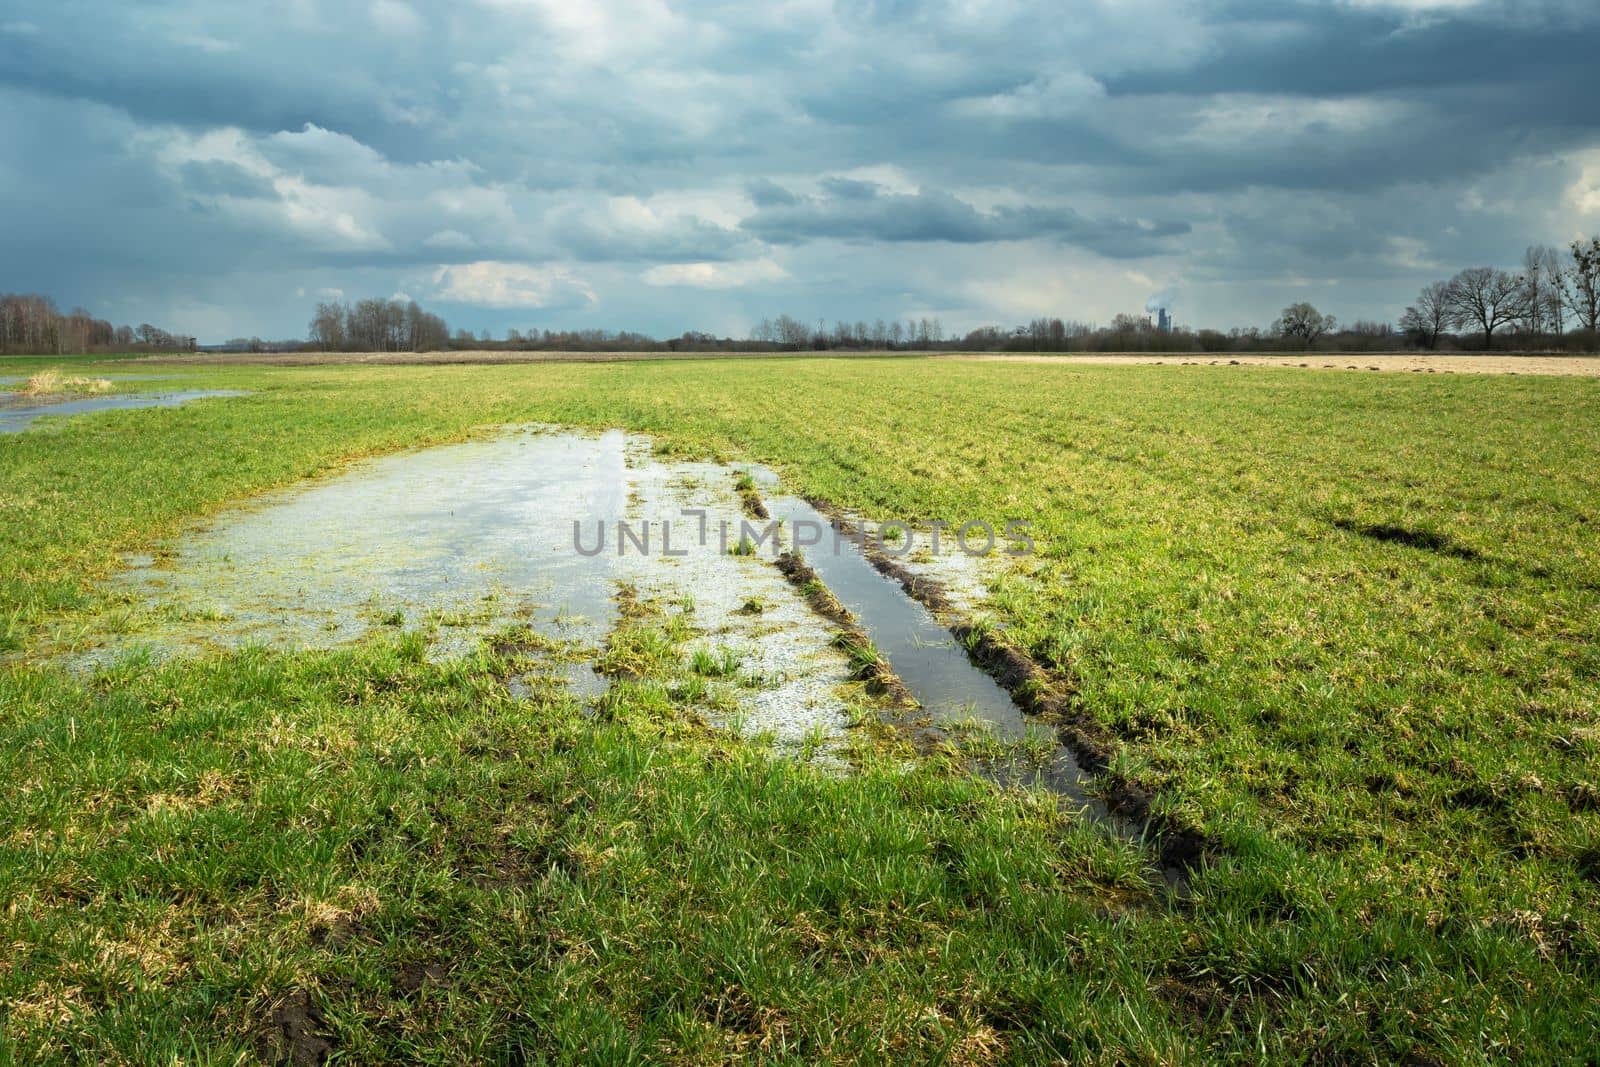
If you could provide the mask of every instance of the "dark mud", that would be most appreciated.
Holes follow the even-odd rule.
[[[753,477],[749,473],[740,472],[735,475],[735,489],[739,493],[743,510],[748,517],[766,521],[770,516]]]
[[[327,1063],[336,1050],[336,1041],[327,1017],[310,993],[296,990],[270,1012],[259,1050],[264,1062],[292,1067],[318,1067]]]

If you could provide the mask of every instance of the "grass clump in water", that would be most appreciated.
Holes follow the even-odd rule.
[[[60,369],[50,368],[30,375],[22,385],[21,394],[28,397],[39,397],[72,394],[97,394],[109,390],[113,383],[107,378],[91,378],[64,374]]]
[[[700,648],[693,651],[691,659],[691,669],[697,675],[713,678],[730,678],[738,673],[742,660],[741,654],[725,646],[716,649]]]

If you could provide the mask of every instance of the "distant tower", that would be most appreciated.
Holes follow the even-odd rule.
[[[1166,333],[1170,333],[1172,328],[1172,321],[1167,309],[1163,307],[1158,310],[1158,317],[1157,328],[1159,332]]]

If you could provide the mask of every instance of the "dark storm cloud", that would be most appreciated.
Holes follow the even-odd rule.
[[[738,317],[942,313],[951,324],[1043,311],[1102,320],[1187,277],[1205,282],[1217,323],[1271,314],[1270,278],[1313,279],[1338,295],[1397,291],[1375,307],[1337,308],[1344,318],[1390,315],[1415,285],[1473,260],[1511,262],[1529,241],[1561,241],[1600,224],[1599,7],[1575,0],[1324,0],[1133,0],[1045,5],[1017,0],[860,0],[768,6],[668,0],[292,0],[248,7],[183,0],[10,0],[0,18],[0,195],[4,204],[0,289],[48,289],[61,300],[110,307],[152,300],[241,334],[300,331],[305,292],[397,290],[501,306],[505,294],[581,293],[583,300],[545,300],[549,326],[568,313],[641,329],[739,328]],[[1085,307],[1032,307],[1061,291]],[[1028,267],[1009,288],[998,274],[1026,256]],[[1038,286],[1053,275],[1105,285]]]
[[[1594,66],[1595,30],[1600,23],[1600,10],[1588,4],[1551,5],[1535,3],[1468,6],[1455,14],[1425,13],[1406,16],[1393,9],[1362,10],[1340,5],[1300,5],[1287,11],[1282,3],[1231,4],[1220,11],[1219,28],[1233,31],[1225,47],[1182,69],[1128,71],[1107,79],[1108,90],[1121,94],[1173,93],[1191,95],[1225,92],[1290,93],[1324,96],[1449,87],[1514,87],[1522,93],[1530,84],[1567,90],[1559,95],[1578,99],[1600,85]]]
[[[1047,238],[1084,246],[1112,258],[1134,257],[1160,251],[1163,240],[1189,233],[1189,224],[1179,221],[1147,223],[1131,220],[1086,218],[1068,207],[1001,207],[985,212],[947,193],[935,192],[898,193],[872,182],[832,178],[821,181],[819,195],[800,197],[779,188],[761,188],[758,211],[744,220],[743,228],[768,243],[791,244],[825,237],[860,242],[939,242],[970,244]]]

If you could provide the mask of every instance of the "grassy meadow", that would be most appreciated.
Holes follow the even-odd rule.
[[[245,398],[45,422],[0,447],[0,843],[0,1062],[430,1061],[1095,1063],[1583,1061],[1600,1041],[1600,379],[1352,374],[1249,367],[1112,367],[858,359],[453,367],[171,368],[159,388],[240,388]],[[628,613],[622,636],[652,654],[589,715],[554,683],[514,697],[515,640],[439,664],[404,630],[329,653],[264,649],[158,666],[132,658],[85,678],[27,653],[106,605],[98,585],[125,551],[147,549],[228,503],[374,455],[519,421],[643,430],[674,455],[763,461],[798,491],[877,518],[1031,523],[1038,554],[1016,562],[994,588],[989,611],[1008,639],[1061,679],[1115,752],[1105,782],[1148,789],[1159,812],[1215,842],[1183,895],[1159,889],[1151,850],[1065,816],[1046,795],[999,789],[936,757],[913,765],[861,745],[855,772],[838,776],[704,727],[685,642],[696,623],[657,604]],[[95,378],[133,368],[68,360],[68,373]],[[26,376],[64,363],[11,359],[0,374]]]

